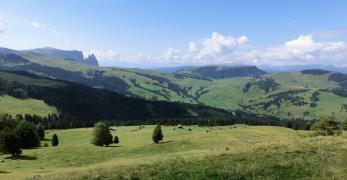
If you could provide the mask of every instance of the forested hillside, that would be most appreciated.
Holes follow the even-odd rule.
[[[300,72],[265,74],[265,72],[253,66],[222,67],[224,66],[190,67],[170,73],[166,73],[139,69],[98,67],[85,65],[69,60],[58,59],[26,51],[17,51],[6,49],[0,49],[0,69],[14,71],[24,71],[38,76],[83,84],[94,88],[103,89],[129,96],[157,101],[158,100],[196,104],[201,104],[229,110],[241,110],[252,113],[272,115],[284,119],[302,119],[309,120],[316,119],[322,114],[335,114],[339,120],[343,120],[347,116],[346,75],[322,70],[308,70]]]
[[[54,80],[43,78],[24,72],[0,72],[0,90],[2,97],[9,96],[19,101],[16,102],[19,107],[22,103],[22,100],[26,100],[30,99],[40,101],[50,107],[57,109],[55,112],[46,112],[49,114],[42,116],[36,116],[36,110],[24,117],[27,120],[34,123],[42,122],[49,128],[62,128],[91,126],[97,121],[104,120],[114,124],[151,124],[155,123],[170,124],[190,124],[213,125],[218,125],[239,123],[256,124],[270,124],[279,125],[280,121],[276,118],[265,116],[257,116],[253,114],[240,111],[228,111],[201,105],[162,101],[151,101],[139,98],[129,97],[113,92],[106,90],[98,89],[75,83]],[[18,111],[18,114],[25,114]]]

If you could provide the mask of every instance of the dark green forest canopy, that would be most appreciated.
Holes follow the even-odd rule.
[[[0,89],[1,93],[10,95],[14,97],[23,99],[30,98],[42,100],[49,105],[56,107],[60,111],[59,115],[50,115],[44,118],[35,116],[27,115],[25,119],[31,122],[38,123],[42,120],[45,124],[51,128],[62,128],[91,126],[97,121],[104,120],[118,124],[151,124],[159,122],[163,124],[175,124],[179,123],[184,124],[217,125],[244,123],[258,125],[276,125],[280,124],[279,119],[269,116],[258,116],[254,114],[240,111],[231,111],[200,105],[196,105],[176,102],[156,101],[150,101],[139,98],[127,97],[123,95],[105,90],[98,89],[75,83],[54,80],[54,82],[65,84],[61,86],[42,86],[26,84],[12,80],[10,81],[0,77]],[[7,72],[5,73],[21,76],[27,75],[21,72]],[[30,75],[30,78],[40,80],[45,79],[34,75]],[[46,79],[52,81],[51,79]]]

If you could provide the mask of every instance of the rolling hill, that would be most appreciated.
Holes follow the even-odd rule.
[[[125,95],[150,100],[160,100],[205,105],[228,110],[241,110],[252,113],[271,115],[284,119],[303,119],[310,120],[318,118],[322,114],[335,114],[339,120],[344,120],[347,115],[347,107],[346,78],[344,74],[326,71],[314,70],[295,72],[266,73],[254,66],[219,66],[191,67],[169,73],[140,69],[100,67],[86,65],[73,61],[56,58],[26,51],[18,51],[6,49],[0,49],[0,69],[10,71],[25,71],[43,77],[77,83],[100,89],[104,89]]]
[[[190,124],[213,125],[232,124],[241,122],[249,124],[267,124],[280,125],[280,121],[274,117],[266,116],[266,117],[240,111],[228,111],[218,108],[202,105],[162,101],[152,101],[134,97],[127,97],[121,94],[107,90],[94,88],[80,84],[71,82],[44,78],[25,72],[10,72],[0,71],[0,97],[1,107],[6,106],[7,108],[1,110],[2,113],[9,113],[13,115],[22,114],[40,115],[43,117],[25,118],[35,122],[42,121],[47,127],[54,128],[66,128],[91,126],[97,121],[104,120],[116,124],[151,124],[155,123],[170,124]]]

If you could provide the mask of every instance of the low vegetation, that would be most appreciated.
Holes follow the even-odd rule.
[[[315,136],[313,132],[301,131],[295,131],[287,128],[237,125],[231,126],[208,127],[188,126],[174,130],[174,126],[161,126],[162,131],[165,135],[165,143],[154,145],[151,138],[155,126],[123,126],[117,127],[117,136],[122,137],[122,143],[115,145],[111,144],[107,147],[101,147],[90,144],[90,139],[93,135],[94,129],[92,128],[61,130],[47,130],[46,135],[57,134],[62,142],[58,147],[43,147],[32,149],[23,149],[23,154],[21,158],[13,159],[8,159],[8,155],[0,155],[0,172],[0,179],[34,179],[38,177],[42,179],[138,179],[174,179],[178,177],[182,179],[224,179],[228,178],[241,179],[280,179],[284,177],[291,179],[344,179],[346,175],[347,155],[347,136]]]

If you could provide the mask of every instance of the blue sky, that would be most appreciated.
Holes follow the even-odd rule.
[[[347,53],[346,47],[347,35],[347,1],[323,1],[315,0],[299,1],[291,0],[286,2],[267,0],[263,1],[201,0],[122,0],[116,1],[98,0],[71,0],[54,0],[50,1],[38,0],[2,0],[0,8],[0,46],[16,49],[26,49],[49,46],[64,49],[75,49],[82,50],[86,53],[95,53],[103,66],[111,66],[153,67],[160,66],[189,65],[200,65],[217,63],[246,64],[264,64],[279,65],[309,63],[341,65],[347,65],[345,61]]]

